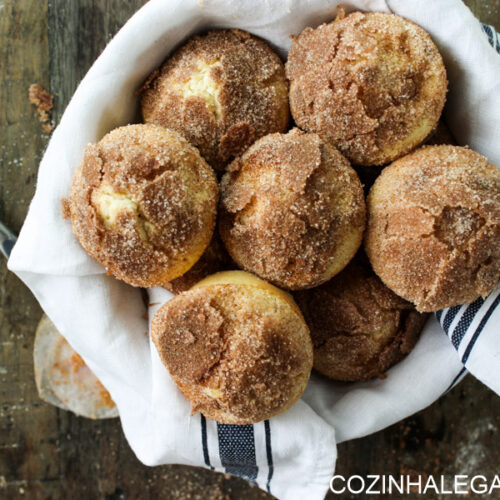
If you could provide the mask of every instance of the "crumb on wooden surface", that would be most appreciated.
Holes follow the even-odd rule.
[[[40,85],[36,83],[30,85],[28,94],[30,102],[37,107],[37,110],[43,130],[49,133],[53,130],[53,126],[50,122],[50,117],[49,113],[53,106],[53,98],[51,94]]]

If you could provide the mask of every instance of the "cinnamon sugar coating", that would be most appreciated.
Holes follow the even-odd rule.
[[[178,294],[189,289],[198,282],[209,275],[236,267],[226,250],[217,231],[214,231],[213,238],[203,254],[191,269],[181,276],[163,285],[168,290],[175,294]]]
[[[265,42],[241,30],[211,31],[205,35],[192,37],[165,62],[157,75],[153,74],[151,79],[144,84],[141,103],[144,121],[176,130],[196,146],[211,166],[220,172],[229,161],[242,152],[255,140],[269,133],[285,131],[289,122],[288,87],[282,62]]]
[[[500,279],[500,174],[496,166],[489,164],[486,158],[471,150],[463,147],[443,145],[424,147],[398,160],[384,170],[371,189],[368,199],[369,219],[365,242],[366,251],[375,271],[385,284],[397,294],[415,304],[419,311],[434,311],[447,307],[471,302],[479,297],[489,295]]]
[[[417,341],[427,316],[418,313],[411,304],[397,296],[384,285],[367,264],[355,258],[342,272],[326,283],[315,288],[294,293],[295,298],[303,313],[310,330],[314,348],[314,368],[323,374],[335,380],[350,381],[365,380],[382,375],[392,366],[398,362],[412,350]]]
[[[221,182],[221,201],[219,227],[222,238],[231,256],[239,266],[281,287],[291,289],[309,288],[323,283],[342,270],[359,248],[365,224],[365,203],[360,181],[346,159],[334,148],[316,135],[295,129],[287,134],[271,134],[259,140],[241,157],[232,162]]]
[[[215,222],[218,188],[215,174],[196,149],[177,133],[154,125],[130,125],[113,130],[97,143],[88,145],[82,162],[74,177],[70,194],[70,211],[74,234],[88,253],[107,268],[108,272],[134,286],[149,287],[161,285],[183,274],[196,262],[210,242]]]
[[[248,424],[267,419],[288,409],[303,393],[312,369],[312,346],[307,327],[298,309],[278,295],[259,285],[213,284],[181,293],[161,307],[152,320],[151,334],[161,359],[182,392],[191,401],[193,412],[199,411],[207,417],[222,423],[235,424]]]
[[[442,59],[430,36],[416,24],[393,14],[356,12],[314,29],[306,28],[293,42],[286,66],[287,77],[290,81],[290,103],[292,114],[298,126],[327,138],[354,164],[367,165],[381,165],[402,156],[418,146],[435,127],[444,106],[447,86],[446,74]]]

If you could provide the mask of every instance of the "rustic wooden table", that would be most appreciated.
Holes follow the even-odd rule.
[[[8,272],[4,262],[0,258],[0,498],[59,499],[191,499],[222,498],[247,499],[272,498],[243,481],[200,469],[181,466],[145,467],[135,458],[124,437],[118,420],[96,422],[78,417],[39,401],[34,383],[32,357],[34,331],[42,312],[32,295],[14,275]],[[49,139],[27,97],[28,86],[36,81],[54,94],[53,120],[56,125],[76,86],[105,45],[144,0],[2,0],[0,6],[0,220],[19,232],[35,187],[38,164]],[[469,376],[464,382],[425,411],[372,436],[340,445],[337,472],[341,474],[395,474],[410,471],[426,474],[481,474],[489,476],[499,472],[500,460],[498,433],[500,426],[500,398]],[[500,0],[466,0],[467,4],[482,21],[500,27]]]

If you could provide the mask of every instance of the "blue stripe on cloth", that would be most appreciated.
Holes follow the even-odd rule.
[[[483,31],[486,33],[489,42],[492,47],[495,47],[494,32],[491,26],[484,24],[482,24]]]
[[[500,41],[498,33],[496,31],[493,26],[482,24],[482,28],[488,38],[488,41],[493,48],[499,53],[500,53]]]
[[[475,344],[488,320],[500,302],[500,290],[497,290],[497,296],[481,320],[481,321],[474,333],[466,349],[462,358],[462,363],[465,365]]]
[[[476,314],[484,303],[484,299],[480,298],[473,302],[467,307],[462,315],[451,336],[452,344],[457,350],[466,333],[470,326]]]
[[[219,452],[221,463],[227,473],[244,478],[254,483],[258,474],[258,469],[256,461],[254,430],[253,425],[237,425],[221,424],[217,423],[217,427],[219,446]]]
[[[447,335],[450,326],[457,314],[461,307],[462,306],[454,306],[449,308],[445,314],[442,324],[442,326],[446,333]]]
[[[270,482],[271,482],[274,470],[273,459],[272,454],[271,437],[270,424],[269,420],[265,420],[264,425],[265,429],[266,452],[268,464],[268,475],[266,485],[267,492],[271,494],[270,486]]]
[[[464,366],[455,377],[448,387],[443,393],[443,395],[449,392],[461,379],[462,375],[465,375],[467,372],[466,368]]]
[[[444,310],[441,310],[436,312],[436,317],[439,323],[441,324],[441,318],[443,311]]]
[[[202,445],[203,451],[204,461],[207,467],[209,467],[212,471],[215,468],[211,465],[209,456],[207,440],[207,429],[206,418],[201,414],[200,413],[201,421],[201,425]]]

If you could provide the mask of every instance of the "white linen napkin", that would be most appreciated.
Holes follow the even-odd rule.
[[[266,39],[285,56],[290,46],[289,35],[334,18],[339,2],[351,10],[393,11],[418,23],[429,32],[445,57],[450,83],[446,121],[457,139],[486,155],[494,163],[500,166],[500,143],[496,140],[500,127],[500,61],[474,16],[459,0],[239,0],[152,0],[133,16],[109,44],[79,86],[52,137],[39,169],[37,189],[18,241],[8,264],[33,292],[49,317],[107,388],[118,406],[125,435],[138,458],[147,465],[174,463],[201,465],[245,477],[281,499],[322,499],[334,469],[337,442],[373,433],[433,403],[465,372],[462,361],[472,373],[500,394],[500,342],[497,330],[500,312],[495,295],[478,305],[447,310],[438,317],[457,347],[459,355],[435,318],[430,319],[417,346],[407,358],[389,371],[387,379],[353,384],[330,383],[313,375],[303,398],[287,412],[268,421],[248,426],[221,425],[190,412],[190,406],[175,386],[148,337],[148,325],[140,291],[106,275],[102,267],[90,258],[73,237],[70,222],[62,220],[60,199],[68,195],[72,176],[80,161],[86,143],[98,141],[108,130],[133,121],[137,105],[134,91],[171,50],[192,33],[211,27],[239,27]],[[149,318],[170,295],[164,289],[150,290]]]

